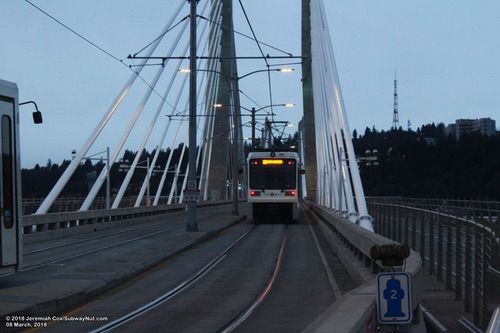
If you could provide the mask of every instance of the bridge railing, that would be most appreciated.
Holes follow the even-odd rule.
[[[29,242],[52,238],[57,233],[63,236],[69,234],[83,231],[87,229],[104,228],[116,225],[124,224],[139,219],[166,214],[175,211],[185,210],[185,206],[181,204],[175,205],[165,205],[121,208],[108,210],[104,209],[96,210],[51,213],[36,215],[28,215],[23,217],[23,228],[25,240]],[[198,203],[199,207],[224,205],[229,201],[207,201]]]
[[[426,209],[433,210],[489,225],[500,225],[500,202],[496,201],[453,199],[433,198],[418,198],[396,197],[367,197],[367,200],[371,202],[390,203],[395,203],[403,205]]]
[[[350,327],[337,327],[339,331],[360,332],[365,332],[376,326],[375,305],[376,300],[375,273],[381,272],[384,269],[380,262],[372,260],[370,254],[370,249],[375,245],[392,244],[394,241],[385,237],[362,228],[346,219],[341,218],[332,210],[316,204],[307,200],[306,205],[312,209],[330,228],[343,243],[373,274],[368,282],[342,296],[342,299],[337,301],[341,304],[337,311],[333,311],[329,320],[332,323],[342,323]],[[412,289],[411,302],[414,312],[418,314],[418,309],[422,293],[422,263],[419,254],[412,250],[410,255],[405,262],[405,271],[411,275],[412,283]],[[345,320],[345,309],[350,309],[349,320]]]
[[[61,197],[56,200],[48,213],[67,212],[74,212],[79,210],[85,199],[85,197]],[[23,215],[29,215],[34,214],[44,199],[45,198],[30,198],[26,199],[23,199],[22,208]],[[106,202],[105,197],[97,197],[91,205],[91,210],[104,209],[106,208]],[[129,197],[124,197],[120,203],[120,208],[133,207],[137,197],[135,196],[127,196]],[[161,196],[158,203],[160,205],[167,204],[168,196]],[[141,206],[147,206],[147,199],[145,196],[142,200]],[[178,197],[174,197],[172,202],[178,202]],[[111,198],[111,204],[112,202],[114,198]]]
[[[420,253],[423,266],[430,275],[435,275],[437,281],[443,281],[446,289],[454,291],[456,300],[463,301],[465,312],[472,312],[474,324],[484,329],[495,304],[500,302],[500,287],[499,230],[477,222],[438,211],[404,205],[398,203],[380,202],[374,202],[370,200],[368,204],[370,212],[375,221],[376,232],[395,241],[408,244],[412,249]]]

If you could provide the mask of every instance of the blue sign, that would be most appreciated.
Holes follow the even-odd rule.
[[[379,273],[376,278],[377,284],[377,317],[380,324],[406,324],[412,322],[411,289],[411,276],[405,272],[385,272],[383,273]]]

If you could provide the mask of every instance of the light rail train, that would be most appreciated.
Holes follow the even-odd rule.
[[[299,186],[299,175],[301,171],[299,155],[295,152],[291,151],[286,152],[282,151],[259,151],[249,153],[247,160],[248,180],[248,213],[249,219],[255,222],[289,222],[298,219],[298,211],[300,203],[298,190]]]
[[[13,272],[20,269],[22,261],[22,233],[21,210],[21,195],[19,141],[19,131],[18,92],[17,85],[8,81],[0,80],[0,186],[0,275]]]

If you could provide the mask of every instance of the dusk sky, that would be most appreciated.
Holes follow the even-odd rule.
[[[458,118],[475,118],[490,117],[500,122],[500,0],[486,0],[479,2],[462,0],[418,1],[323,0],[327,11],[336,59],[351,129],[362,131],[368,126],[388,130],[392,123],[393,81],[396,70],[399,83],[399,106],[400,122],[404,129],[409,119],[414,129],[423,124],[433,122],[452,123]],[[80,148],[131,74],[126,67],[97,50],[51,20],[23,0],[2,0],[0,4],[0,79],[16,82],[20,88],[20,101],[35,100],[43,113],[44,125],[33,125],[31,118],[31,106],[21,107],[21,135],[22,167],[31,167],[36,163],[45,164],[50,157],[55,163],[71,157],[71,150]],[[178,4],[178,0],[88,0],[84,1],[54,0],[31,0],[37,5],[113,55],[129,63],[135,63],[126,59],[128,54],[136,52],[157,36]],[[259,39],[300,56],[301,35],[300,0],[242,0]],[[295,102],[296,109],[276,109],[279,118],[297,124],[302,114],[301,71],[299,65],[293,74],[272,73],[274,103]],[[113,149],[134,108],[139,102],[146,88],[142,82],[137,82],[137,91],[132,92],[123,108],[113,118],[113,124],[96,143],[89,153],[101,151],[108,145]],[[240,81],[240,88],[261,105],[269,104],[266,75],[257,74]],[[260,55],[254,43],[238,37],[236,41],[238,55]],[[239,61],[239,75],[265,67],[263,61]],[[235,0],[235,29],[245,33],[250,31]],[[143,129],[159,101],[154,95],[139,124]],[[126,147],[134,151],[144,130],[136,129]],[[247,107],[255,106],[242,95],[241,104]],[[154,68],[149,68],[144,77],[151,79]],[[264,48],[264,52],[273,55],[275,51]],[[168,49],[168,39],[161,50]],[[147,148],[153,149],[155,139]],[[175,100],[175,96],[170,96],[168,102]]]

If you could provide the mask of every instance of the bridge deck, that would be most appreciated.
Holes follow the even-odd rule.
[[[21,272],[0,278],[0,314],[4,319],[6,315],[18,313],[25,315],[30,313],[38,315],[59,313],[127,280],[132,277],[152,267],[159,262],[226,228],[243,217],[230,215],[231,206],[200,208],[199,221],[199,232],[185,232],[186,215],[182,213],[172,214],[157,217],[146,223],[129,226],[102,234],[83,234],[65,239],[66,245],[59,240],[30,245],[25,252],[25,267]]]

